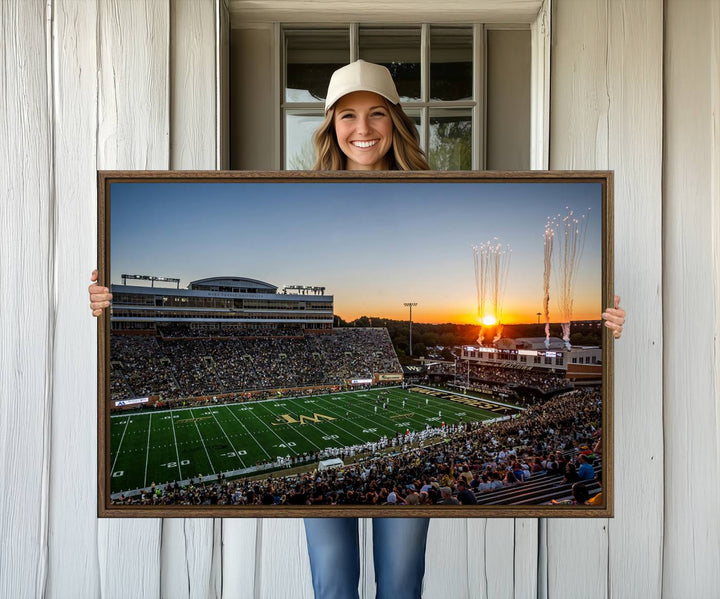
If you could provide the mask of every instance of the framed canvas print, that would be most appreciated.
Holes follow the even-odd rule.
[[[612,338],[600,319],[604,307],[612,305],[612,172],[111,172],[98,172],[100,283],[112,289],[113,305],[99,320],[98,425],[98,507],[100,516],[159,517],[429,516],[434,517],[610,517],[613,512]]]

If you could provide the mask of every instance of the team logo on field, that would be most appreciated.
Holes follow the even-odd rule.
[[[307,422],[311,422],[317,425],[323,419],[330,421],[335,420],[335,418],[322,414],[314,413],[312,417],[303,415],[299,415],[299,421],[289,414],[283,414],[278,417],[276,422],[270,422],[274,426],[285,424],[294,424],[298,423],[303,426]]]
[[[445,392],[440,390],[430,389],[422,387],[411,387],[410,390],[414,392],[420,393],[448,400],[462,404],[487,410],[500,414],[509,412],[513,413],[518,412],[518,408],[512,408],[484,401],[474,397]]]

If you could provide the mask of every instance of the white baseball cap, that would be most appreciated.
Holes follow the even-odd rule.
[[[356,91],[369,91],[381,95],[393,104],[397,104],[400,99],[395,84],[389,71],[386,67],[361,60],[358,60],[336,70],[333,74],[329,83],[325,105],[326,112],[343,96]]]

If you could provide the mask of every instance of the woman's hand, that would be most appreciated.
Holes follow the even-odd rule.
[[[620,296],[614,296],[614,308],[607,308],[601,315],[604,320],[605,318],[605,326],[611,330],[615,339],[619,339],[622,333],[625,320],[626,313],[620,306]]]
[[[112,294],[110,293],[108,288],[97,285],[98,271],[94,270],[92,273],[91,278],[92,283],[88,288],[90,303],[90,307],[92,311],[92,315],[96,317],[102,313],[104,309],[110,306],[110,301],[112,298]]]

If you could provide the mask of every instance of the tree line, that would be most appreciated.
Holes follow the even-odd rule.
[[[444,348],[440,353],[442,358],[448,360],[455,359],[449,348],[462,345],[471,345],[476,343],[480,330],[480,325],[447,323],[437,324],[420,323],[412,322],[412,357],[416,358],[428,355],[429,348],[440,346]],[[335,327],[386,327],[399,357],[403,363],[410,361],[409,342],[409,320],[396,320],[379,317],[363,316],[348,322],[335,315]],[[573,323],[570,340],[572,345],[600,345],[602,328],[600,321]],[[503,326],[502,336],[506,338],[545,337],[545,324],[513,324]],[[561,338],[562,333],[560,324],[550,323],[550,336]],[[485,338],[492,338],[495,333],[495,327],[486,327]]]

